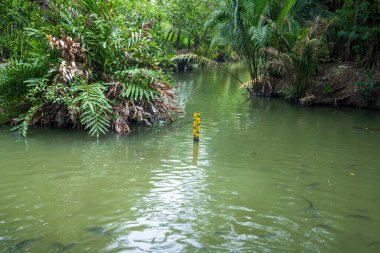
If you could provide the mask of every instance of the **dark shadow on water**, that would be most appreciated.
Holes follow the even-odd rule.
[[[32,246],[35,242],[41,239],[42,238],[33,238],[29,239],[26,239],[16,243],[8,249],[8,252],[19,252],[21,250],[25,250],[26,252],[28,248]]]
[[[111,236],[111,233],[103,227],[98,226],[95,226],[91,227],[86,227],[86,231],[90,233],[95,235],[106,236]]]
[[[75,252],[71,249],[77,245],[79,244],[75,242],[67,244],[64,244],[60,242],[56,242],[52,244],[52,250],[55,252],[64,253]]]

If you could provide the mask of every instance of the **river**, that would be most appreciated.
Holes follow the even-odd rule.
[[[23,138],[3,126],[0,130],[0,252],[343,252],[380,252],[380,113],[348,108],[298,107],[279,99],[257,98],[248,99],[239,88],[239,83],[225,72],[214,68],[187,73],[176,74],[178,101],[187,113],[172,124],[160,123],[150,128],[135,128],[133,135],[121,137],[110,133],[96,141],[85,132],[56,129],[32,129],[27,138]],[[201,112],[201,131],[199,144],[192,141],[193,115],[195,111]],[[243,80],[249,76],[239,64],[232,64],[227,67]]]

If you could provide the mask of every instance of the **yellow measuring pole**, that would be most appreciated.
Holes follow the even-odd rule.
[[[200,112],[195,112],[194,115],[194,129],[193,127],[194,133],[194,141],[199,141],[200,127]]]

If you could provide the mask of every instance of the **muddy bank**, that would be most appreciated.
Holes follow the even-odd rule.
[[[336,62],[332,63],[326,63],[315,78],[311,89],[304,98],[299,99],[299,103],[302,105],[317,105],[340,106],[348,106],[379,110],[380,110],[380,69],[378,69],[372,74],[355,62],[347,62],[339,63]]]

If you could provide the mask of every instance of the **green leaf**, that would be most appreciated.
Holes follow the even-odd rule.
[[[289,12],[296,2],[296,0],[287,0],[287,1],[282,9],[280,14],[276,21],[278,26],[279,27],[281,28],[282,27]]]

